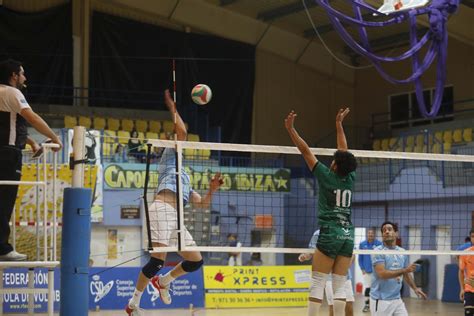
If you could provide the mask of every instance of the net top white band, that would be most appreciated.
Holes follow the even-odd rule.
[[[261,153],[290,154],[300,154],[299,150],[295,147],[285,146],[255,145],[224,143],[196,142],[181,141],[157,140],[152,139],[147,141],[150,144],[155,147],[175,147],[177,142],[181,143],[182,148],[201,149],[213,150],[246,152]],[[356,157],[363,158],[399,159],[416,160],[444,161],[461,162],[474,162],[474,156],[468,155],[439,154],[427,153],[390,152],[386,151],[357,150],[350,150]],[[316,155],[327,156],[332,156],[337,149],[325,148],[311,148],[312,153]]]

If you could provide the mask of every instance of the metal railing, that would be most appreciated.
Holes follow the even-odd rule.
[[[28,289],[20,289],[16,288],[8,289],[3,288],[3,282],[0,282],[0,315],[3,315],[3,294],[14,293],[20,293],[28,294],[28,315],[34,315],[34,293],[48,293],[48,316],[54,316],[54,268],[58,266],[57,255],[57,220],[56,193],[57,161],[57,152],[52,152],[52,149],[60,147],[56,144],[46,143],[42,145],[44,153],[38,159],[37,164],[36,181],[0,181],[0,185],[32,185],[37,187],[37,197],[39,196],[39,188],[43,188],[43,196],[42,201],[37,198],[36,205],[36,255],[37,261],[27,262],[0,262],[0,280],[3,280],[3,270],[6,268],[20,267],[29,268],[28,275]],[[52,181],[52,193],[53,199],[52,222],[48,222],[48,209],[47,196],[48,190],[47,163],[48,157],[52,154],[52,168],[53,172]],[[48,268],[48,289],[34,288],[34,268]],[[13,213],[12,226],[12,232],[13,246],[16,247],[16,231],[15,213]],[[42,173],[39,166],[42,160]],[[50,238],[50,243],[48,247],[48,235]],[[41,203],[43,206],[43,213],[40,207]],[[43,239],[43,245],[41,248],[41,239]],[[43,250],[43,256],[41,259],[41,250]],[[39,227],[42,226],[42,235]]]

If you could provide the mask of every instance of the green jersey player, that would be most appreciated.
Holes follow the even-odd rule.
[[[314,316],[319,315],[319,311],[324,294],[324,289],[329,273],[332,273],[334,297],[334,315],[344,315],[345,303],[345,294],[344,287],[347,272],[350,266],[354,244],[354,231],[351,221],[351,203],[357,163],[354,156],[348,150],[347,143],[342,123],[349,112],[349,108],[340,109],[336,117],[337,145],[337,150],[334,154],[334,159],[329,168],[317,160],[306,143],[299,135],[294,126],[294,122],[297,115],[292,110],[285,120],[285,126],[293,143],[297,146],[309,168],[317,178],[319,186],[318,216],[320,228],[320,236],[313,256],[312,271],[312,278],[309,301],[308,316]]]

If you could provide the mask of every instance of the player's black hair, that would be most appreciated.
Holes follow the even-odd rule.
[[[351,172],[355,171],[357,167],[357,162],[353,154],[348,151],[341,150],[337,150],[334,154],[334,161],[337,167],[336,173],[340,176],[344,177],[346,176]]]
[[[380,229],[383,234],[383,229],[385,225],[391,225],[396,233],[397,231],[398,233],[398,226],[397,224],[390,221],[386,221],[383,223],[382,224],[380,228]]]
[[[12,59],[8,59],[1,62],[0,63],[0,84],[9,85],[9,81],[13,73],[18,74],[20,73],[22,65],[22,63],[18,61]]]

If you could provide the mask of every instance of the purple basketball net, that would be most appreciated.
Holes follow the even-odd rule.
[[[369,59],[381,75],[388,81],[396,84],[415,83],[417,100],[420,112],[424,117],[429,118],[435,117],[440,109],[446,75],[447,42],[448,38],[446,24],[448,16],[456,11],[460,0],[434,0],[426,7],[410,9],[410,10],[392,13],[389,19],[379,22],[364,21],[362,16],[361,9],[380,15],[380,13],[362,0],[351,0],[354,17],[348,16],[332,8],[327,0],[315,0],[318,5],[325,9],[334,27],[346,44],[359,54]],[[401,23],[408,19],[410,27],[410,48],[399,56],[391,57],[378,56],[371,52],[366,27],[381,27]],[[421,76],[430,66],[437,56],[437,76],[434,99],[430,112],[428,112],[423,96],[423,86],[421,82]],[[380,62],[391,62],[404,60],[411,57],[412,73],[408,78],[402,80],[394,78],[385,72]],[[423,14],[428,14],[430,27],[426,34],[418,41],[417,36],[416,17]],[[361,44],[355,41],[344,27],[343,22],[357,27],[361,40]],[[421,48],[430,41],[427,53],[420,63],[418,54]]]

